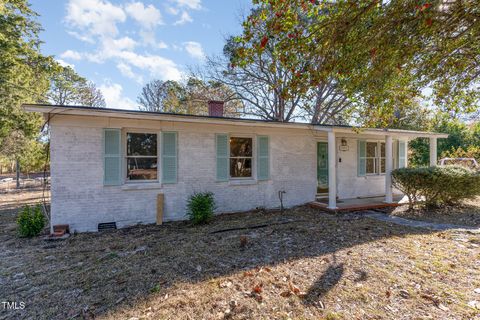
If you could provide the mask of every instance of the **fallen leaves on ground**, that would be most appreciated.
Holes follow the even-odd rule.
[[[312,319],[390,319],[395,318],[472,319],[479,314],[480,274],[478,235],[458,232],[436,232],[393,225],[361,217],[357,214],[329,215],[307,207],[299,207],[281,212],[255,212],[217,216],[210,224],[194,227],[186,222],[167,223],[162,226],[140,226],[103,233],[74,235],[65,241],[46,242],[40,238],[20,239],[15,236],[15,213],[18,207],[0,211],[0,248],[0,296],[5,299],[25,301],[28,307],[8,314],[7,318],[35,318],[56,319],[90,317],[101,319],[273,319],[291,318]],[[264,228],[210,234],[213,230],[277,223]],[[243,234],[249,241],[241,248],[239,240]],[[298,221],[279,224],[284,221]]]

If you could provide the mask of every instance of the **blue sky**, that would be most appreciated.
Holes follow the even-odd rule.
[[[251,0],[63,0],[31,0],[32,8],[40,15],[39,20],[44,30],[41,34],[43,54],[53,55],[60,63],[70,65],[81,75],[94,82],[104,95],[108,107],[115,108],[132,109],[136,108],[136,99],[143,85],[153,79],[166,80],[170,79],[179,80],[187,71],[188,66],[201,64],[205,55],[221,54],[226,35],[241,33],[240,17],[243,12],[247,12],[251,6]]]

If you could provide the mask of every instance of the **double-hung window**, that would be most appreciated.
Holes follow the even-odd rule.
[[[252,178],[253,147],[253,139],[245,137],[230,137],[230,155],[229,159],[230,171],[230,178]]]
[[[127,181],[148,181],[157,180],[158,170],[158,161],[157,142],[158,144],[157,134],[153,133],[145,133],[127,132],[126,137],[126,157],[127,177]]]
[[[367,175],[371,175],[385,173],[386,160],[385,159],[385,142],[366,142],[366,168],[365,172]]]

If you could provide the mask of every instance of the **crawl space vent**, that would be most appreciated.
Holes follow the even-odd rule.
[[[98,226],[98,231],[104,231],[117,229],[116,222],[108,222],[106,223],[99,223]]]

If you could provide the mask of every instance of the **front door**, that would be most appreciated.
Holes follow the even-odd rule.
[[[328,144],[325,142],[318,142],[317,145],[317,193],[328,193]]]

